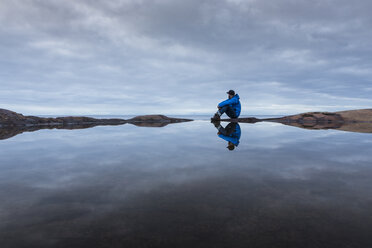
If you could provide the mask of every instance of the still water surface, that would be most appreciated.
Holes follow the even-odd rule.
[[[198,120],[193,122],[174,124],[159,128],[138,127],[133,125],[107,126],[76,130],[43,130],[25,133],[0,141],[0,243],[2,248],[39,247],[253,247],[372,247],[372,134],[355,133],[332,130],[313,131],[271,123],[240,124],[241,134],[238,146],[232,151],[227,149],[227,141],[217,135],[217,129],[208,121]]]

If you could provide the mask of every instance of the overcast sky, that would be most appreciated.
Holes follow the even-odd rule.
[[[330,111],[360,108],[372,108],[372,1],[368,0],[163,0],[97,0],[93,1],[41,0],[0,0],[0,107],[27,114],[206,114],[215,112],[217,103],[225,99],[227,90],[233,89],[241,96],[242,114],[288,114],[309,111]]]

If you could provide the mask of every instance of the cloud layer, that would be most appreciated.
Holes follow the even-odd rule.
[[[0,97],[0,107],[28,114],[147,114],[154,113],[175,114],[212,113],[217,103],[226,97],[225,91],[232,88],[240,94],[243,106],[243,114],[283,114],[314,110],[336,110],[371,107],[372,80],[372,49],[370,45],[372,21],[369,11],[372,7],[371,1],[324,0],[320,1],[292,0],[271,1],[239,0],[195,0],[181,1],[167,0],[67,1],[15,0],[0,2]]]

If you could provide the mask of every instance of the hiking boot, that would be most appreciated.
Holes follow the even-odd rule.
[[[211,118],[211,122],[216,122],[220,121],[220,114],[219,116],[216,112],[215,115]]]

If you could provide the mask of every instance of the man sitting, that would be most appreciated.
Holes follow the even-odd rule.
[[[241,110],[241,105],[239,99],[240,99],[238,94],[235,94],[234,90],[230,90],[226,93],[228,94],[228,99],[218,104],[217,108],[219,109],[211,119],[211,121],[219,121],[222,114],[225,113],[231,118],[238,118],[240,114]]]

